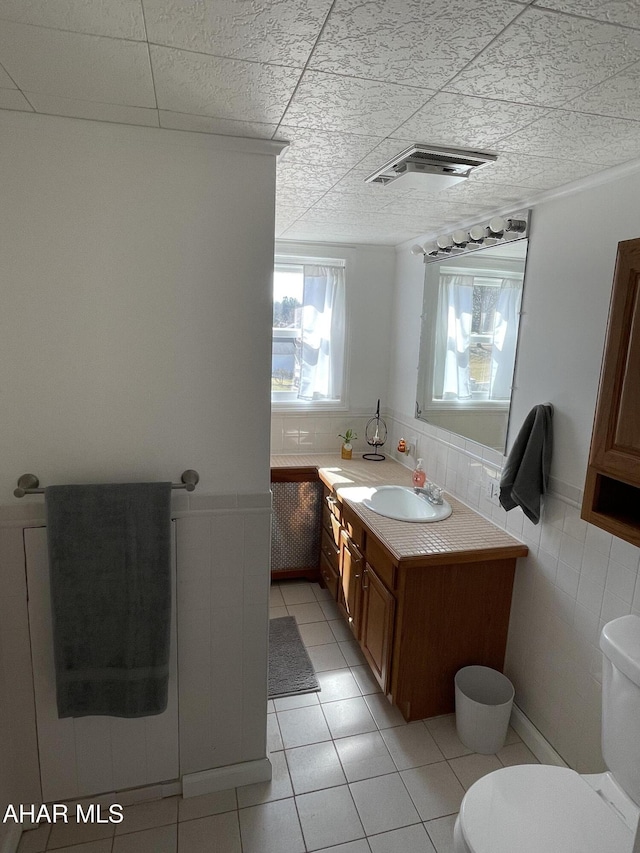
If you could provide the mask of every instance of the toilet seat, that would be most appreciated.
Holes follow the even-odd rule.
[[[631,853],[634,839],[633,834],[617,814],[579,774],[567,768],[543,765],[522,765],[500,769],[483,777],[470,788],[463,800],[456,830],[470,853],[594,853]]]

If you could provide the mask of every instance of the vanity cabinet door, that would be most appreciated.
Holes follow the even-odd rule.
[[[638,392],[638,378],[640,374],[640,238],[619,243],[595,418],[582,512],[584,519],[636,545],[640,545],[640,396]]]
[[[362,578],[365,565],[364,556],[344,528],[340,535],[340,585],[338,603],[356,639],[359,639],[360,627],[360,618],[362,594]]]
[[[395,599],[383,584],[370,564],[365,563],[362,579],[362,611],[360,645],[376,679],[385,693],[389,690],[390,667],[394,625]]]

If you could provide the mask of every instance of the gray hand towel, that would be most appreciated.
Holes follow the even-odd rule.
[[[45,489],[58,709],[60,718],[94,715],[138,717],[161,713],[166,708],[167,697],[171,598],[170,562],[170,483],[51,486]]]
[[[502,474],[499,500],[503,508],[508,511],[520,505],[525,514],[534,524],[538,524],[540,519],[540,499],[547,489],[551,461],[553,433],[552,424],[553,407],[549,404],[535,406],[527,416],[515,441]]]

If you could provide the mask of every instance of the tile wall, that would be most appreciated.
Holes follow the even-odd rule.
[[[398,438],[417,437],[418,455],[424,458],[427,477],[528,545],[529,557],[518,560],[505,671],[515,684],[518,705],[570,766],[581,772],[597,772],[604,769],[600,748],[601,724],[601,654],[598,644],[602,626],[613,618],[633,612],[640,615],[639,549],[579,519],[582,493],[572,485],[552,479],[552,489],[545,500],[543,518],[537,526],[528,521],[519,508],[507,513],[485,496],[487,480],[500,477],[504,459],[501,454],[438,428],[387,410],[385,414],[390,438],[384,452],[396,458]],[[295,441],[309,453],[335,430],[319,431],[319,418],[311,418],[307,426],[302,416],[289,426],[284,418],[274,418],[276,437],[291,429],[288,452],[294,452]],[[398,460],[411,468],[415,460],[404,457]]]

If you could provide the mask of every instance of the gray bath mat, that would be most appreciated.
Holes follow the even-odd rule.
[[[303,643],[294,617],[289,616],[271,619],[269,625],[269,686],[268,695],[270,699],[316,691],[320,689],[308,654]]]

